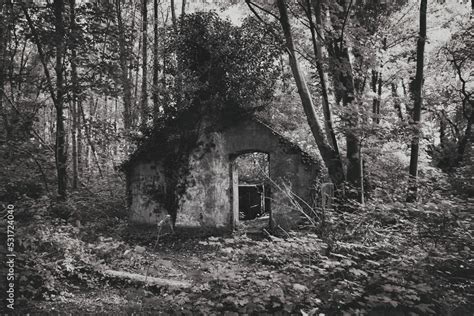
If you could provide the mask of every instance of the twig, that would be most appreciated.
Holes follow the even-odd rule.
[[[284,230],[279,224],[277,227],[284,232],[287,236],[289,239],[291,237],[286,230]]]
[[[341,45],[341,51],[342,49],[342,45],[344,38],[344,32],[345,28],[348,18],[353,2],[353,0],[351,0],[348,6],[347,10],[343,23],[341,31],[341,37],[340,35]]]
[[[257,17],[257,18],[263,22],[264,22],[259,16],[256,12],[254,8],[250,7],[253,6],[254,6],[260,10],[270,15],[276,19],[276,20],[280,20],[280,17],[277,16],[268,10],[256,4],[249,0],[245,0],[246,3],[249,8]]]

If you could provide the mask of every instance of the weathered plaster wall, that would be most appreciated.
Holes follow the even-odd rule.
[[[224,147],[225,140],[222,134],[217,132],[206,135],[202,135],[198,141],[201,145],[191,154],[189,164],[189,174],[186,179],[186,191],[181,200],[177,214],[176,223],[176,227],[211,227],[222,228],[229,227],[231,219],[229,196],[229,163]]]
[[[166,184],[163,167],[159,162],[143,162],[135,165],[129,174],[129,194],[131,198],[131,202],[130,206],[131,212],[130,217],[131,221],[138,223],[149,224],[155,223],[162,215],[167,213],[163,206],[159,201],[161,196],[165,196],[166,190]]]
[[[303,163],[301,153],[298,149],[293,148],[268,128],[257,122],[249,120],[222,131],[213,133],[200,139],[201,144],[190,157],[190,173],[187,179],[187,189],[177,214],[176,226],[207,227],[215,227],[219,228],[232,226],[232,208],[231,163],[237,155],[247,152],[259,151],[268,153],[270,161],[270,178],[280,185],[282,182],[291,183],[293,192],[310,203],[312,196],[312,185],[318,174],[318,166],[310,163]],[[272,203],[272,222],[285,228],[290,228],[300,215],[296,213],[289,213],[287,205],[281,198]],[[283,194],[274,187],[272,191],[274,196]]]
[[[179,202],[176,219],[176,227],[231,228],[233,219],[232,198],[231,164],[237,155],[247,152],[258,151],[268,153],[270,162],[270,176],[277,184],[286,183],[291,183],[292,191],[305,200],[310,203],[313,194],[312,189],[313,183],[319,174],[319,166],[313,163],[304,160],[301,151],[293,146],[262,124],[252,120],[247,120],[224,130],[200,135],[198,142],[199,146],[193,150],[189,158],[189,172],[184,180],[186,189]],[[154,223],[156,219],[156,213],[163,212],[163,207],[159,200],[153,200],[149,193],[155,190],[159,193],[152,196],[163,196],[166,191],[166,186],[162,168],[159,161],[152,163],[137,163],[132,169],[131,175],[132,211],[132,221]],[[288,228],[295,224],[299,214],[289,212],[282,193],[273,186],[272,191],[273,198],[271,215],[273,224]]]
[[[231,155],[252,151],[261,151],[269,154],[270,168],[270,176],[273,181],[280,186],[284,182],[291,185],[292,191],[310,204],[313,197],[313,184],[319,174],[319,166],[308,161],[304,162],[304,158],[300,150],[294,147],[270,129],[260,123],[253,121],[249,121],[237,125],[225,131],[226,146],[226,152]],[[271,188],[272,192],[271,220],[273,225],[279,225],[286,229],[293,227],[301,215],[296,212],[290,212],[283,193],[274,186]]]

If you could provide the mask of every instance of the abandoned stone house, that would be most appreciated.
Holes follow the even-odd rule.
[[[127,176],[128,203],[131,212],[130,219],[134,223],[156,225],[166,214],[170,214],[176,228],[220,229],[229,230],[237,228],[240,222],[263,214],[268,215],[270,228],[278,227],[289,228],[298,224],[301,216],[282,189],[290,187],[295,201],[304,208],[313,203],[315,182],[320,175],[321,166],[318,160],[306,153],[297,146],[275,131],[267,124],[250,115],[232,119],[230,123],[217,127],[210,123],[194,132],[191,142],[189,132],[183,145],[183,136],[175,133],[178,128],[160,130],[147,142],[141,145],[123,166]],[[268,161],[267,179],[243,182],[239,177],[237,163],[238,158],[248,153],[263,153]],[[187,146],[190,142],[195,145]]]

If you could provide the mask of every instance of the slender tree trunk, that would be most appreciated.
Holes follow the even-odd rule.
[[[361,173],[360,174],[360,180],[359,178],[360,184],[360,202],[363,206],[365,203],[365,195],[364,176],[364,162],[362,156],[362,146],[359,146],[359,155],[360,159],[359,160]]]
[[[378,80],[377,97],[377,124],[381,123],[380,122],[381,101],[382,91],[383,80],[382,77],[382,72],[379,72]]]
[[[409,185],[407,199],[408,202],[413,202],[417,200],[417,191],[418,187],[417,182],[418,169],[419,145],[420,130],[422,101],[423,75],[424,67],[424,53],[426,37],[426,22],[427,0],[421,0],[419,20],[420,20],[419,33],[417,43],[417,52],[416,71],[415,80],[413,86],[413,97],[414,101],[413,116],[413,124],[415,124],[416,133],[413,137],[411,143],[411,149],[409,173]]]
[[[394,104],[394,107],[400,120],[403,121],[404,117],[403,116],[400,99],[397,90],[397,84],[394,82],[391,83],[391,88],[392,96]]]
[[[359,125],[357,113],[352,113],[347,115],[344,119],[346,126],[346,152],[348,161],[347,170],[347,182],[354,188],[360,188],[360,181],[362,174],[360,159],[360,143],[358,137],[354,131]],[[355,99],[355,92],[352,65],[350,61],[348,49],[347,47],[340,47],[335,43],[334,47],[335,55],[339,64],[338,68],[344,70],[336,70],[338,83],[345,89],[339,92],[342,100],[343,107],[347,108],[352,104]]]
[[[463,137],[461,137],[458,143],[457,150],[457,156],[456,163],[459,165],[462,161],[464,158],[465,153],[467,145],[472,142],[472,130],[474,123],[474,113],[471,113],[471,114],[467,122],[465,132]]]
[[[162,104],[166,112],[168,110],[169,104],[169,95],[167,87],[166,73],[168,68],[167,65],[167,58],[168,54],[166,47],[166,45],[163,45],[162,50],[162,61],[163,59],[162,68],[162,75],[161,82],[163,94],[163,100]],[[167,10],[166,14],[166,18],[162,12],[163,25],[167,25],[168,20],[169,16],[169,12]],[[167,36],[166,32],[166,28],[163,28],[163,35],[162,33],[163,41]]]
[[[371,85],[373,93],[377,95],[373,98],[373,108],[374,122],[377,124],[381,123],[380,122],[380,103],[382,83],[382,73],[375,70],[372,70],[372,83]]]
[[[322,100],[322,105],[325,122],[325,127],[328,140],[337,155],[340,155],[338,144],[333,126],[332,115],[329,100],[329,95],[326,75],[324,71],[322,47],[321,42],[324,42],[324,31],[322,26],[321,9],[320,1],[316,0],[312,0],[312,5],[314,9],[314,13],[316,20],[316,24],[314,24],[311,14],[311,5],[309,0],[307,0],[307,4],[311,31],[313,48],[315,56],[316,66],[320,81]]]
[[[70,50],[71,50],[71,70],[72,92],[72,106],[71,110],[72,118],[72,131],[71,135],[72,141],[72,150],[73,170],[72,188],[77,190],[79,178],[78,171],[78,165],[79,155],[77,143],[78,117],[78,110],[77,106],[78,100],[78,85],[77,62],[76,40],[77,36],[77,28],[75,20],[76,17],[75,12],[75,0],[69,0],[70,10],[70,26],[72,34],[72,38]]]
[[[181,16],[181,20],[182,20],[186,13],[186,0],[182,0]]]
[[[4,87],[5,70],[7,63],[7,46],[9,41],[10,31],[10,22],[9,20],[11,8],[11,0],[3,1],[5,0],[1,0],[0,13],[0,113],[2,117],[4,125],[6,138],[7,140],[10,138],[11,134],[9,123],[8,116],[4,107],[3,100],[5,92]]]
[[[82,101],[79,99],[76,105],[76,112],[77,132],[77,136],[76,140],[77,146],[77,156],[78,174],[78,178],[82,177],[83,175],[83,146],[82,125],[82,119],[80,114],[83,110],[82,109]]]
[[[177,24],[176,13],[175,6],[175,2],[174,0],[170,0],[171,14],[172,21],[172,25],[176,32]]]
[[[178,107],[181,105],[182,101],[182,84],[181,65],[179,57],[177,60],[176,69],[176,81],[175,85],[176,89],[176,94],[175,96]],[[171,7],[172,23],[173,29],[176,35],[178,34],[178,24],[174,2],[174,0],[171,0]],[[185,12],[186,2],[187,1],[183,0],[182,4],[180,22],[181,24],[183,20]]]
[[[138,50],[136,63],[135,70],[135,75],[134,82],[133,101],[134,99],[135,108],[131,110],[132,116],[132,124],[133,126],[137,126],[140,115],[139,103],[138,98],[140,69],[141,69],[141,62],[142,40],[142,34],[140,31],[140,35],[138,41]]]
[[[148,21],[147,14],[148,16],[147,4],[148,0],[142,0],[142,76],[141,99],[141,124],[142,128],[146,128],[148,117],[148,103],[147,80],[147,67],[148,67],[147,63],[148,59],[147,53],[148,45],[147,46],[148,40],[147,33],[148,25]]]
[[[121,81],[123,89],[123,115],[124,129],[125,135],[128,135],[130,131],[132,123],[131,122],[132,96],[131,91],[131,84],[129,76],[129,72],[127,60],[129,54],[127,52],[127,47],[125,37],[125,30],[122,18],[121,0],[116,0],[115,5],[117,24],[119,31],[119,56],[121,72]]]
[[[64,124],[64,80],[63,57],[65,51],[64,47],[65,39],[65,34],[63,17],[64,9],[64,0],[55,0],[53,5],[54,7],[55,27],[56,65],[55,63],[56,81],[56,149],[56,165],[58,180],[58,192],[60,199],[65,199],[67,194],[67,175],[66,171],[67,157],[65,139],[66,134]]]
[[[128,64],[129,62],[128,76],[130,84],[131,101],[130,118],[131,122],[131,126],[136,126],[135,112],[137,101],[137,88],[138,76],[140,65],[139,66],[140,60],[140,54],[139,52],[135,58],[129,58]],[[141,13],[141,2],[139,6],[136,5],[135,1],[131,1],[130,5],[132,8],[132,14],[131,29],[134,30],[136,29],[137,12],[137,8]],[[141,52],[141,31],[138,40],[138,51]],[[130,47],[128,53],[127,57],[131,57],[133,54],[133,47]],[[134,69],[136,74],[136,79],[134,82]]]
[[[344,183],[344,176],[342,162],[335,151],[328,143],[320,126],[315,109],[313,105],[312,98],[303,75],[300,69],[296,56],[292,33],[287,10],[286,5],[284,0],[278,0],[277,3],[280,14],[280,21],[284,34],[289,55],[289,60],[292,71],[306,116],[314,138],[334,184],[339,187]]]
[[[87,164],[89,168],[90,166],[90,152],[92,152],[97,169],[101,178],[103,178],[103,174],[99,159],[92,137],[92,132],[91,128],[92,124],[91,118],[93,117],[93,113],[96,112],[92,110],[93,100],[91,100],[90,107],[90,117],[89,115],[90,120],[88,126],[89,124],[89,127],[85,129],[85,135],[89,146],[87,148],[91,150],[88,150],[87,159],[88,163]],[[81,108],[81,115],[84,122],[86,122],[87,121],[82,106]]]
[[[24,41],[19,65],[18,76],[19,77],[21,78],[23,76],[23,72],[27,62],[27,57],[25,61],[25,54],[27,45],[27,41]],[[22,89],[22,85],[23,81],[22,80],[18,80],[17,85],[17,99],[20,98],[21,93],[23,92]]]
[[[352,63],[349,54],[349,48],[345,45],[344,32],[352,6],[353,0],[350,0],[347,5],[347,1],[337,1],[345,9],[335,14],[334,18],[340,21],[344,21],[344,23],[337,24],[336,31],[332,36],[327,46],[329,54],[332,60],[331,64],[337,103],[341,102],[344,108],[350,107],[355,99],[356,88],[355,87]],[[359,147],[360,143],[357,135],[355,132],[359,124],[358,119],[358,113],[352,113],[348,112],[343,119],[346,129],[346,153],[348,161],[346,179],[352,188],[360,188],[360,181],[362,174],[360,159],[359,155],[360,151]],[[348,196],[354,199],[353,193]]]
[[[159,77],[159,36],[158,25],[159,21],[158,16],[158,8],[159,0],[153,0],[153,7],[154,25],[153,32],[154,36],[153,51],[153,89],[152,93],[153,107],[153,114],[155,121],[159,115],[159,96],[158,91]]]

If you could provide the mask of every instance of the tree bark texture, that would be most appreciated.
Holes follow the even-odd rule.
[[[332,72],[337,103],[342,102],[343,107],[347,108],[352,104],[355,99],[355,88],[353,70],[349,53],[349,49],[345,43],[344,32],[352,5],[352,0],[347,5],[346,1],[339,1],[341,6],[344,10],[339,13],[332,12],[333,18],[335,20],[343,21],[343,23],[336,23],[338,26],[327,45],[329,54],[332,59]],[[354,131],[359,125],[357,113],[348,113],[342,118],[345,123],[346,131],[346,143],[347,167],[346,179],[351,187],[360,189],[362,173],[359,152],[360,143],[358,137]]]
[[[336,152],[334,150],[328,143],[319,123],[316,112],[314,108],[310,92],[308,88],[304,77],[300,69],[296,56],[292,33],[287,10],[286,5],[284,0],[278,0],[277,3],[280,14],[280,21],[284,34],[289,57],[290,66],[295,80],[307,120],[319,150],[328,170],[331,179],[336,186],[340,187],[344,181],[344,176],[342,163]]]
[[[412,202],[416,201],[418,187],[417,183],[419,151],[420,143],[419,145],[421,116],[423,80],[424,64],[424,54],[426,38],[426,22],[427,0],[421,0],[419,20],[420,22],[417,44],[416,74],[413,84],[413,97],[414,101],[413,116],[413,122],[416,130],[411,142],[411,149],[409,173],[409,185],[407,199],[408,202]]]
[[[64,123],[64,74],[63,59],[65,51],[65,33],[63,16],[64,10],[64,0],[55,0],[53,5],[55,21],[55,31],[56,61],[55,65],[56,79],[56,146],[55,150],[56,154],[56,163],[58,186],[58,194],[60,199],[65,199],[67,194],[67,175],[66,171],[67,163],[67,156],[65,140],[66,134]]]
[[[336,154],[340,156],[338,144],[333,125],[331,107],[330,108],[327,80],[323,65],[323,55],[321,42],[324,42],[324,31],[322,26],[321,9],[321,5],[319,0],[312,0],[310,5],[309,0],[307,1],[311,33],[316,65],[318,76],[320,80],[322,101],[322,105],[325,121],[325,127],[328,140],[336,153]],[[311,5],[313,8],[316,21],[316,24],[313,23],[313,19],[311,15]]]
[[[72,120],[72,131],[71,135],[72,145],[72,165],[73,169],[72,188],[77,190],[79,178],[78,167],[79,155],[77,143],[78,141],[77,135],[78,125],[78,118],[79,114],[78,107],[78,85],[77,62],[76,39],[77,41],[77,26],[75,20],[76,17],[75,12],[75,0],[69,0],[70,10],[70,27],[72,34],[71,38],[72,38],[70,49],[71,51],[71,71],[72,93],[72,106],[71,110]]]
[[[159,113],[159,96],[158,92],[159,78],[159,66],[160,68],[159,59],[159,39],[158,22],[159,24],[158,15],[158,8],[159,0],[153,0],[153,15],[154,19],[153,32],[154,37],[153,50],[153,88],[152,92],[153,108],[153,114],[154,118],[157,118]]]
[[[10,34],[10,23],[11,1],[9,0],[7,1],[1,0],[0,11],[0,114],[2,118],[4,125],[5,130],[5,134],[7,141],[10,137],[10,130],[8,116],[4,107],[3,102],[4,95],[5,91],[4,90],[5,70],[7,63],[7,48],[9,40]]]
[[[127,136],[130,131],[132,125],[131,120],[132,98],[131,88],[131,84],[129,76],[129,72],[127,59],[129,54],[127,52],[127,47],[125,37],[125,30],[122,18],[121,0],[115,0],[115,7],[117,24],[119,31],[119,59],[121,71],[120,75],[123,91],[123,113],[124,131]]]
[[[148,48],[148,35],[147,37],[148,29],[148,19],[147,0],[142,0],[142,71],[141,94],[141,125],[144,129],[147,123],[148,117],[148,101],[147,80],[148,56],[147,52]]]

